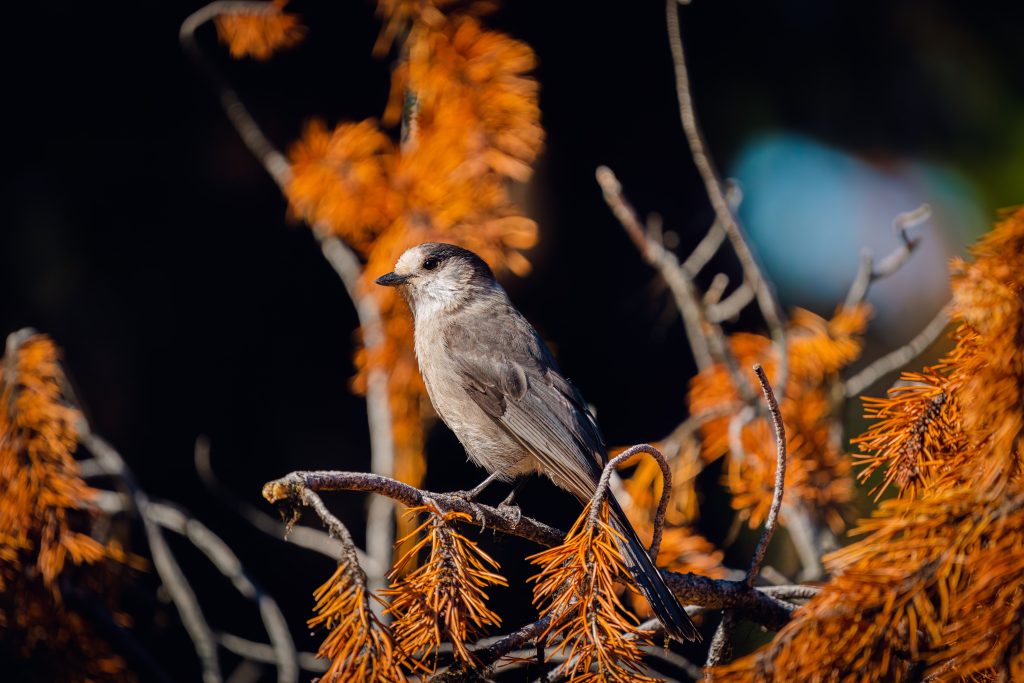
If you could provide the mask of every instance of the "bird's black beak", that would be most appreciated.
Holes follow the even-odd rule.
[[[394,272],[390,272],[376,279],[375,284],[392,287],[402,285],[409,279],[409,275],[398,275]]]

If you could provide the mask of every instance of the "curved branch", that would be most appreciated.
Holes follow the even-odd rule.
[[[769,407],[777,445],[777,457],[772,499],[764,528],[757,544],[746,578],[747,585],[753,586],[765,557],[768,546],[774,534],[783,498],[787,458],[787,449],[785,428],[776,396],[762,366],[757,364],[754,369]]]
[[[862,251],[858,271],[844,302],[844,307],[853,307],[864,301],[871,285],[876,281],[892,275],[906,263],[920,240],[911,238],[908,231],[927,220],[932,213],[929,204],[923,204],[914,210],[900,214],[893,220],[893,225],[902,243],[875,265],[872,252],[867,248]]]
[[[672,490],[672,473],[665,457],[657,448],[647,444],[638,444],[627,449],[609,461],[605,466],[590,505],[589,523],[592,528],[597,524],[602,501],[608,493],[609,486],[612,475],[620,465],[642,452],[652,456],[658,464],[661,470],[663,478],[662,492],[654,523],[653,537],[648,552],[655,563],[659,551],[663,532],[664,520],[669,500]]]

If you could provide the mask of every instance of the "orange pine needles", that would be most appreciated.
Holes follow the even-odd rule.
[[[276,52],[293,47],[301,42],[306,34],[306,27],[302,25],[297,15],[282,11],[289,0],[273,0],[263,12],[249,8],[236,12],[221,14],[214,19],[219,39],[228,46],[231,56],[238,59],[248,56],[260,61],[266,61]]]
[[[331,662],[322,680],[328,683],[336,681],[381,681],[389,683],[403,683],[406,679],[400,665],[404,658],[392,641],[390,633],[370,609],[364,578],[353,574],[362,570],[341,562],[331,577],[314,593],[317,615],[308,622],[310,628],[324,627],[330,631],[319,649],[318,656]]]
[[[596,524],[590,525],[590,504],[585,508],[561,545],[531,556],[529,560],[542,568],[535,577],[534,602],[540,609],[542,617],[549,617],[551,621],[542,638],[550,642],[560,641],[554,652],[567,655],[565,674],[573,681],[630,682],[652,682],[656,680],[642,675],[642,645],[649,643],[648,633],[638,629],[638,620],[622,605],[615,583],[630,585],[629,575],[616,544],[622,537],[608,524],[608,505],[604,500]]]
[[[902,377],[909,385],[892,390],[886,399],[867,399],[868,416],[877,421],[859,440],[866,474],[886,467],[881,488],[896,483],[903,497],[883,503],[873,518],[862,523],[858,531],[869,536],[826,560],[834,577],[764,649],[717,671],[729,680],[890,681],[1000,681],[1024,678],[1024,482],[1021,477],[1024,430],[1024,208],[1009,212],[973,251],[976,261],[953,264],[954,320],[961,323],[951,336],[957,345],[938,365]]]
[[[94,564],[105,558],[123,558],[119,545],[105,546],[88,535],[90,517],[86,507],[96,492],[82,481],[73,453],[77,446],[75,423],[79,413],[64,401],[65,380],[55,344],[46,335],[16,333],[9,337],[0,375],[0,579],[0,649],[23,660],[20,667],[40,680],[71,681],[129,680],[124,660],[92,632],[88,622],[65,605],[58,583],[70,575],[79,581],[93,580],[105,589],[110,587],[110,577]],[[87,577],[69,573],[69,565],[93,565],[100,572]]]
[[[788,332],[789,376],[779,400],[788,438],[789,458],[786,475],[786,499],[819,516],[836,532],[843,527],[843,511],[854,495],[849,459],[832,433],[832,383],[838,379],[837,372],[857,358],[861,349],[860,335],[865,329],[870,310],[865,304],[851,309],[841,308],[831,320],[825,320],[807,311],[797,310],[791,319]],[[726,455],[725,482],[732,495],[732,506],[746,517],[751,529],[763,524],[772,500],[775,459],[773,430],[765,417],[755,418],[743,425],[738,438],[747,457],[737,458],[730,453],[730,426],[734,420],[730,414],[707,421],[702,427],[703,456],[708,462]],[[690,411],[692,415],[741,405],[741,392],[724,366],[716,364],[693,379],[689,394]],[[765,336],[741,333],[730,336],[729,344],[740,368],[748,368],[757,363],[763,364],[769,376],[775,375],[777,362],[771,341]],[[759,391],[755,375],[743,371],[750,390]]]
[[[475,660],[466,645],[485,634],[487,626],[500,626],[500,617],[487,607],[487,589],[494,586],[507,586],[506,580],[496,572],[499,565],[472,541],[454,529],[454,522],[471,520],[467,514],[454,512],[441,513],[430,504],[408,510],[410,517],[425,512],[428,518],[411,535],[423,537],[396,563],[390,576],[393,580],[408,562],[429,546],[429,559],[383,593],[391,598],[388,612],[396,616],[392,629],[396,640],[410,662],[428,671],[435,669],[438,645],[447,640],[451,642],[455,659],[471,666]]]
[[[885,468],[883,479],[872,491],[878,499],[893,482],[897,485],[900,495],[919,496],[950,471],[951,464],[962,454],[968,445],[962,430],[960,410],[954,390],[956,381],[937,368],[928,368],[922,373],[903,373],[900,378],[907,383],[890,389],[886,398],[864,397],[865,417],[875,420],[866,433],[852,440],[864,453],[854,455],[854,463],[864,465],[858,474],[858,480],[865,481],[881,468]]]
[[[62,396],[65,380],[59,366],[56,345],[45,335],[33,335],[4,357],[4,373],[0,383],[0,501],[0,559],[7,569],[16,569],[24,562],[33,562],[46,586],[56,592],[55,580],[69,560],[73,564],[95,562],[108,554],[104,546],[86,534],[74,530],[72,515],[83,508],[95,493],[80,478],[73,452],[78,444],[74,423],[78,413],[65,403]],[[0,588],[4,582],[4,572],[0,572]]]

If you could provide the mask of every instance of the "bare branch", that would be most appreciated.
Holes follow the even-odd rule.
[[[709,670],[720,663],[724,658],[728,658],[728,654],[731,649],[731,634],[735,627],[736,623],[735,613],[731,610],[726,610],[713,636],[705,664],[705,671],[708,675],[706,680],[712,680]]]
[[[91,432],[88,424],[83,418],[78,427],[80,443],[86,447],[109,475],[118,477],[127,486],[140,513],[155,568],[177,609],[187,632],[193,643],[200,661],[204,683],[220,683],[222,676],[217,656],[217,646],[211,630],[204,616],[198,600],[173,554],[157,523],[147,513],[150,503],[148,497],[138,486],[132,474],[117,451],[105,441]]]
[[[662,538],[665,516],[672,489],[672,472],[664,456],[659,450],[648,444],[638,444],[627,449],[609,461],[605,466],[590,505],[590,512],[589,523],[592,528],[597,525],[602,501],[607,494],[611,478],[617,467],[642,452],[652,456],[659,465],[663,478],[662,492],[654,523],[653,538],[648,552],[654,562],[656,561]]]
[[[703,317],[696,289],[691,279],[682,269],[676,256],[648,234],[644,229],[631,206],[623,194],[621,185],[610,168],[601,165],[596,171],[596,177],[606,202],[644,259],[658,270],[671,290],[678,309],[683,320],[688,340],[698,368],[702,371],[712,364],[707,336],[703,329]]]
[[[910,238],[908,231],[927,220],[932,213],[929,204],[923,204],[916,209],[898,215],[893,221],[893,227],[901,240],[901,244],[875,265],[872,252],[867,249],[862,250],[858,271],[844,302],[844,307],[852,307],[864,301],[871,285],[877,280],[890,276],[902,267],[909,259],[919,240]]]
[[[753,587],[764,560],[768,546],[774,534],[783,498],[787,455],[785,430],[776,396],[764,370],[760,364],[755,364],[754,368],[771,415],[777,446],[777,457],[772,500],[763,531],[760,537],[744,580],[748,588]],[[737,622],[736,611],[727,608],[724,612],[710,644],[705,669],[709,670],[730,656],[732,634]],[[711,679],[710,671],[707,678]]]
[[[260,589],[245,572],[240,560],[226,543],[200,522],[174,506],[159,502],[150,502],[143,512],[161,526],[185,537],[197,548],[202,551],[220,572],[229,579],[242,596],[256,603],[271,643],[274,658],[270,661],[278,667],[278,683],[298,682],[297,653],[284,616],[275,600]]]
[[[706,290],[702,300],[702,306],[706,309],[719,303],[729,283],[729,277],[724,273],[717,273],[714,277]]]
[[[725,239],[726,235],[723,225],[716,215],[716,219],[702,240],[681,265],[682,269],[691,279],[696,277],[700,271],[718,251]],[[726,180],[726,198],[731,211],[735,212],[742,199],[742,192],[738,184],[733,181]]]
[[[693,103],[678,17],[678,0],[666,0],[666,12],[668,35],[675,69],[677,94],[679,102],[680,118],[694,162],[703,181],[707,195],[741,265],[745,280],[753,289],[777,352],[779,365],[778,385],[784,388],[788,374],[788,360],[786,352],[786,338],[782,312],[772,287],[765,277],[729,202],[713,163],[706,150],[706,145],[696,117]]]
[[[263,495],[271,503],[289,502],[293,504],[303,502],[304,491],[361,491],[377,493],[411,507],[424,504],[424,498],[430,498],[446,511],[462,512],[471,516],[474,523],[484,528],[529,540],[545,546],[553,546],[561,543],[564,535],[561,531],[525,516],[518,517],[514,511],[468,501],[460,495],[424,491],[390,478],[368,473],[323,471],[294,472],[280,479],[267,483],[263,489]]]
[[[907,344],[887,354],[876,360],[845,382],[845,398],[853,398],[860,395],[878,380],[887,374],[901,368],[925,351],[941,334],[945,330],[949,320],[950,303],[941,308],[933,319]]]
[[[769,544],[774,534],[779,512],[782,505],[787,458],[787,449],[785,428],[776,396],[764,370],[760,364],[756,364],[754,368],[770,411],[777,444],[777,455],[773,494],[765,525],[756,547],[746,579],[747,586],[753,586],[765,556]]]
[[[706,314],[709,322],[718,323],[733,319],[754,299],[755,291],[744,281],[724,300],[707,307]]]
[[[291,179],[290,165],[285,157],[266,137],[235,91],[219,71],[205,56],[195,37],[195,32],[204,24],[223,14],[239,13],[262,14],[280,12],[280,7],[271,2],[258,2],[219,0],[202,7],[184,20],[179,31],[179,39],[185,51],[209,80],[217,93],[222,109],[246,145],[282,189]]]
[[[224,649],[248,660],[261,663],[273,664],[277,662],[274,648],[270,645],[249,640],[230,633],[222,632],[217,635],[217,641]],[[312,652],[298,652],[297,657],[297,664],[302,670],[318,673],[326,671],[329,663]]]
[[[205,56],[195,37],[195,30],[220,14],[238,12],[275,12],[281,10],[276,4],[268,2],[230,2],[221,0],[213,2],[194,13],[183,22],[179,33],[182,46],[205,74],[216,91],[225,114],[250,150],[284,192],[293,177],[286,157],[268,140],[231,85]],[[311,227],[326,259],[341,279],[358,315],[365,347],[370,354],[384,343],[385,335],[379,307],[375,298],[359,289],[362,266],[352,249],[341,240],[331,235],[329,226],[318,222]],[[371,367],[367,374],[367,406],[371,451],[371,471],[388,477],[394,470],[394,449],[388,393],[388,373],[383,368]],[[393,505],[385,499],[375,497],[371,500],[367,523],[367,551],[375,568],[389,566],[393,542]],[[382,573],[374,572],[371,576],[371,590],[384,587],[384,579]]]

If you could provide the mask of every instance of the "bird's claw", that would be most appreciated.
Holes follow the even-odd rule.
[[[501,515],[510,521],[512,527],[517,527],[522,518],[522,513],[520,508],[517,504],[501,503],[497,509],[501,514]]]

